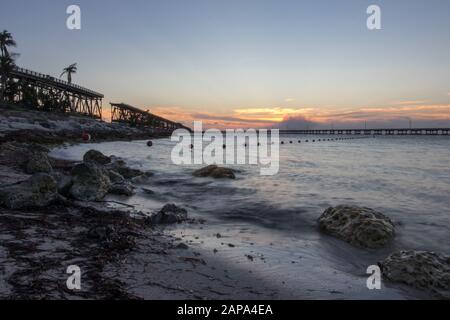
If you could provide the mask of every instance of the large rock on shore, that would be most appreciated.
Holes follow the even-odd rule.
[[[18,167],[29,174],[40,173],[50,173],[52,169],[48,155],[49,150],[42,146],[35,144],[18,143],[14,142],[9,142],[1,145],[0,152],[0,163],[14,167]]]
[[[43,173],[37,173],[27,180],[13,185],[4,186],[0,187],[0,205],[12,209],[16,209],[38,207],[46,206],[52,202],[58,197],[58,193],[56,181],[50,175]]]
[[[440,297],[450,299],[450,256],[445,256],[434,252],[418,251],[401,251],[392,254],[386,259],[379,263],[380,268],[384,277],[390,281],[402,283],[419,289],[428,291]]]
[[[109,189],[109,193],[119,195],[131,196],[135,193],[134,192],[135,187],[121,175],[113,170],[109,170],[109,176],[111,183],[111,185]]]
[[[150,174],[152,173],[142,171],[138,169],[128,167],[125,162],[125,161],[119,158],[113,156],[109,159],[111,159],[111,163],[107,164],[106,167],[107,169],[119,174],[124,178],[130,180],[139,177],[144,177],[152,175]]]
[[[37,144],[29,143],[31,144],[24,143],[10,142],[6,142],[1,145],[0,152],[0,158],[5,161],[10,160],[14,161],[14,164],[21,166],[25,166],[28,161],[31,154],[37,152],[42,152],[47,154],[50,151],[45,147]]]
[[[86,163],[92,163],[100,165],[105,165],[111,163],[111,158],[107,156],[96,150],[89,150],[89,151],[85,153],[83,157],[83,161]]]
[[[114,183],[120,184],[125,182],[126,181],[124,177],[115,171],[113,170],[108,170],[108,174],[111,182]]]
[[[89,150],[83,157],[83,163],[74,167],[71,173],[73,182],[70,190],[70,194],[74,199],[89,201],[102,199],[108,193],[120,195],[130,196],[134,194],[135,186],[128,180],[140,176],[145,175],[145,173],[137,169],[128,168],[124,161],[113,156],[109,158],[96,150]]]
[[[126,166],[120,166],[113,169],[116,171],[126,179],[132,179],[141,176],[145,175],[146,173],[138,169],[130,168]]]
[[[322,230],[329,234],[337,237],[356,246],[370,248],[377,248],[385,246],[395,235],[395,227],[392,221],[384,215],[372,209],[353,206],[346,206],[343,205],[329,208],[323,213],[319,219],[319,225]]]
[[[71,171],[72,179],[72,185],[69,191],[70,196],[78,200],[87,201],[92,201],[101,200],[109,191],[111,183],[108,173],[105,169],[93,163],[83,163],[75,166]]]
[[[151,221],[152,223],[157,224],[168,224],[179,223],[187,219],[187,212],[185,209],[175,206],[177,205],[171,204],[166,204],[159,212],[152,216]]]
[[[8,165],[13,165],[21,167],[24,167],[28,161],[29,153],[28,149],[19,144],[9,142],[1,144],[0,152],[0,159],[3,164]]]
[[[26,165],[25,171],[29,174],[40,173],[51,173],[52,171],[52,167],[49,159],[47,153],[43,152],[34,152],[29,155],[28,161]]]
[[[55,180],[57,184],[58,193],[62,195],[67,196],[69,195],[70,188],[72,185],[72,177],[61,172],[57,171],[52,171],[51,175]]]
[[[200,169],[193,172],[193,175],[197,177],[212,177],[218,179],[222,178],[235,179],[235,177],[234,170],[228,168],[220,167],[216,166],[218,165],[210,165],[208,166]]]

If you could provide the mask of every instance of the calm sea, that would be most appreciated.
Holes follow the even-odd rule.
[[[168,229],[205,253],[220,248],[221,256],[225,261],[256,272],[265,279],[284,289],[285,297],[330,298],[417,298],[422,294],[401,286],[386,284],[382,290],[371,291],[366,288],[366,268],[384,258],[392,251],[406,249],[431,250],[450,254],[450,137],[409,137],[387,136],[339,141],[328,141],[328,136],[281,135],[279,139],[286,143],[280,146],[280,171],[275,176],[260,176],[258,166],[238,166],[237,180],[218,180],[191,177],[195,166],[177,166],[171,163],[170,154],[175,143],[168,139],[156,140],[150,149],[144,141],[85,144],[55,149],[51,154],[61,158],[79,160],[88,149],[96,149],[106,154],[124,158],[131,166],[154,172],[154,176],[140,188],[134,197],[120,199],[143,210],[157,210],[167,203],[173,203],[187,208],[191,216],[204,218],[208,223],[203,227],[183,225]],[[327,207],[346,204],[370,207],[390,216],[397,225],[397,237],[389,247],[379,250],[366,250],[354,248],[346,243],[322,234],[317,228],[316,220]],[[255,259],[245,259],[249,255]]]

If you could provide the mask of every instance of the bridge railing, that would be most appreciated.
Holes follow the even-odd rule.
[[[94,95],[103,97],[103,95],[99,93],[81,86],[56,78],[52,76],[33,71],[28,69],[17,67],[16,66],[15,71],[15,72],[19,73],[36,77],[46,81],[49,81],[57,83],[65,86],[74,88],[91,94]]]

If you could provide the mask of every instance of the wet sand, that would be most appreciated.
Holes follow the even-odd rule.
[[[225,266],[223,262],[206,255],[192,248],[181,245],[182,241],[164,231],[162,227],[147,226],[142,220],[131,218],[126,214],[101,212],[89,209],[82,210],[54,205],[46,209],[21,212],[1,209],[0,214],[0,299],[262,299],[283,298],[282,293],[244,271]],[[69,265],[78,265],[82,272],[81,285],[83,290],[77,291],[68,290],[66,286],[67,277],[66,270]]]

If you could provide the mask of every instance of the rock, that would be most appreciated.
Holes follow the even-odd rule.
[[[38,152],[34,152],[29,155],[29,158],[25,169],[26,173],[30,174],[39,173],[51,173],[52,171],[52,167],[50,163],[49,159],[46,153],[39,151]]]
[[[86,152],[83,158],[83,161],[86,163],[94,163],[100,165],[105,165],[111,163],[111,158],[107,156],[96,150],[88,150],[90,151]]]
[[[2,163],[9,164],[14,164],[21,167],[26,166],[29,158],[29,153],[28,149],[24,147],[20,144],[12,143],[13,142],[2,143],[0,150],[0,156]]]
[[[145,172],[138,169],[131,168],[126,165],[125,161],[117,157],[113,156],[111,156],[111,158],[112,162],[106,165],[106,168],[115,172],[119,174],[124,178],[128,180],[132,180],[134,182],[138,182],[138,179],[144,179],[149,177],[153,175],[153,173],[149,172]]]
[[[228,168],[218,167],[217,169],[213,170],[213,171],[210,176],[214,178],[218,179],[222,178],[235,179],[235,175],[233,170]]]
[[[12,185],[4,186],[0,187],[0,205],[12,209],[16,209],[38,207],[42,207],[46,206],[55,200],[58,197],[56,181],[50,175],[43,173],[37,173],[25,181]]]
[[[353,206],[340,206],[328,208],[319,219],[319,225],[322,230],[331,235],[335,236],[356,246],[370,248],[377,248],[385,246],[395,235],[395,227],[393,223],[389,218],[378,212],[369,208],[364,208]]]
[[[47,154],[51,151],[48,148],[42,145],[34,143],[29,143],[31,144],[24,144],[30,151],[35,152],[42,152],[46,154]]]
[[[143,174],[130,179],[133,183],[142,184],[144,184],[148,182],[149,178],[153,176],[154,174],[152,172],[146,171],[147,172],[143,172]]]
[[[76,165],[71,172],[73,183],[69,192],[70,196],[78,200],[89,201],[101,200],[108,192],[111,186],[111,182],[107,171],[104,169],[91,162],[92,163],[84,163]]]
[[[131,196],[135,193],[134,192],[135,187],[130,182],[126,181],[124,177],[118,173],[112,170],[108,170],[110,180],[112,183],[111,187],[110,185],[109,193],[119,195]]]
[[[109,170],[108,173],[110,180],[113,183],[123,183],[125,182],[125,178],[121,175],[115,171],[111,170]]]
[[[386,259],[379,263],[380,268],[384,277],[390,281],[402,283],[419,289],[428,291],[442,298],[450,299],[450,256],[445,256],[434,252],[418,251],[401,251],[392,254]]]
[[[60,159],[49,157],[50,163],[53,169],[56,170],[67,172],[70,172],[73,168],[75,165],[79,164],[79,162],[70,160]]]
[[[73,182],[72,181],[72,177],[62,173],[58,172],[52,172],[52,176],[55,180],[57,183],[57,188],[59,193],[63,195],[68,195]]]
[[[112,155],[110,158],[112,162],[111,161],[111,166],[117,167],[120,166],[125,166],[126,164],[124,160],[116,156]]]
[[[118,183],[112,184],[109,190],[109,193],[117,195],[121,195],[130,196],[134,195],[135,192],[134,191],[135,187],[130,183],[128,182],[124,182],[122,183]]]
[[[199,169],[195,171],[194,171],[193,175],[199,177],[207,177],[211,175],[213,171],[217,169],[219,167],[215,165],[209,165],[209,166]]]
[[[135,178],[141,176],[145,174],[143,171],[136,169],[130,168],[126,166],[120,166],[122,167],[117,167],[115,170],[126,179],[130,179]]]
[[[228,168],[220,167],[219,167],[215,165],[211,165],[206,167],[205,167],[195,171],[193,175],[197,177],[212,177],[217,179],[222,178],[236,179],[235,178],[234,170]]]
[[[178,249],[185,250],[189,249],[188,245],[187,245],[184,243],[180,243],[174,248]]]
[[[46,162],[50,163],[47,156],[49,150],[43,146],[31,143],[32,144],[12,142],[8,142],[2,144],[0,148],[0,163],[13,166],[20,167],[26,169],[28,163],[34,154],[38,159],[43,157],[42,154],[45,154]],[[32,173],[37,173],[36,171]]]
[[[153,224],[168,224],[179,223],[187,219],[187,212],[185,209],[177,207],[176,205],[172,204],[166,204],[157,214],[153,215],[151,219]]]
[[[107,225],[97,225],[99,226],[95,226],[88,230],[87,235],[89,238],[100,241],[105,242],[111,241],[115,236],[116,231],[114,227]]]
[[[26,180],[30,178],[30,175],[28,175],[9,166],[6,166],[0,165],[0,185],[10,185],[18,183]]]

